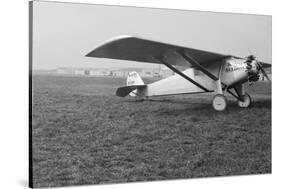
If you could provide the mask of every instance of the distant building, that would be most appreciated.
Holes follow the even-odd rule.
[[[102,72],[94,70],[90,70],[89,73],[90,76],[102,76]]]
[[[113,74],[113,72],[112,71],[102,70],[89,70],[89,75],[92,76],[112,76]]]
[[[160,74],[159,72],[160,77],[161,77],[165,78],[173,75],[174,73],[172,70],[168,69],[164,69],[160,70]]]
[[[58,68],[56,71],[57,74],[66,74],[66,71],[64,69]]]
[[[160,75],[159,70],[155,69],[145,69],[141,70],[140,72],[138,72],[141,77],[160,77]]]
[[[149,70],[144,70],[138,74],[142,77],[153,77],[153,72]]]
[[[55,72],[57,74],[65,75],[66,74],[71,75],[72,74],[73,76],[74,72],[74,69],[65,67],[59,67],[61,68],[57,68]]]
[[[104,76],[113,77],[122,77],[126,78],[130,72],[135,71],[142,77],[168,77],[172,75],[173,75],[173,71],[167,68],[156,69],[142,68],[128,68],[118,69],[114,68],[110,69],[99,68],[95,69],[87,68],[75,68],[61,67],[56,69],[54,73],[56,74],[63,75],[67,75],[86,76],[93,76],[100,77]]]
[[[127,75],[125,71],[119,70],[117,71],[112,71],[112,76],[115,77],[126,77],[126,75]]]
[[[85,75],[85,70],[79,69],[77,70],[75,70],[74,73],[76,75]]]

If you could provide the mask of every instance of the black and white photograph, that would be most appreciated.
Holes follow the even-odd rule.
[[[36,188],[124,183],[231,176],[271,174],[272,170],[272,44],[272,15],[263,15],[136,7],[40,1],[29,1],[29,169],[29,187]]]

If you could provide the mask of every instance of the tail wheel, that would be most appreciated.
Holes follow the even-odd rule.
[[[239,100],[238,101],[238,106],[241,107],[245,108],[250,106],[251,104],[251,100],[252,102],[250,95],[246,93],[246,94],[242,96],[243,101]]]
[[[214,96],[212,104],[214,109],[217,111],[222,111],[226,109],[227,105],[227,101],[225,96],[221,94],[218,94]]]

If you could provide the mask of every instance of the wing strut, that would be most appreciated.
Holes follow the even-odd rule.
[[[175,51],[191,64],[196,68],[203,72],[205,74],[209,77],[215,81],[217,81],[219,78],[215,76],[207,70],[196,61],[196,60],[189,56],[183,51]]]
[[[213,92],[211,91],[200,84],[196,82],[186,75],[184,74],[173,66],[165,61],[163,57],[157,57],[156,59],[158,60],[169,68],[173,71],[187,80],[193,84],[200,88],[206,92]]]

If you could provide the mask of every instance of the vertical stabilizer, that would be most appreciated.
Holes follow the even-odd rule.
[[[136,86],[144,85],[144,83],[140,76],[139,75],[136,71],[131,71],[133,72],[129,72],[126,83],[127,86],[133,86],[138,85]],[[138,89],[133,90],[129,95],[132,96],[136,96],[137,92],[138,94]]]
[[[133,71],[134,72],[130,72],[128,75],[126,83],[127,86],[140,85],[144,85],[144,82],[143,81],[137,72]]]

